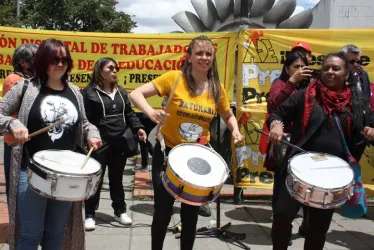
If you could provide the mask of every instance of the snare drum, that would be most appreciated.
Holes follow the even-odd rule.
[[[166,190],[176,199],[182,202],[190,205],[199,206],[214,201],[219,195],[220,191],[228,176],[228,169],[226,164],[222,157],[211,148],[198,144],[190,144],[181,144],[173,148],[169,153],[166,171],[161,173],[161,179]]]
[[[288,170],[289,174],[286,180],[286,186],[291,196],[300,202],[309,206],[322,209],[330,209],[342,206],[353,194],[354,177],[354,173],[349,164],[345,161],[338,157],[328,154],[312,152],[297,154],[289,160]]]
[[[101,164],[92,158],[89,159],[83,169],[80,169],[86,157],[85,155],[67,150],[44,150],[36,153],[32,157],[30,166],[28,170],[28,181],[33,190],[43,196],[53,199],[59,200],[74,201],[85,200],[94,195],[97,189],[101,174]]]

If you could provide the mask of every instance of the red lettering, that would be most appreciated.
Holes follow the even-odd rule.
[[[148,51],[147,55],[155,55],[155,51],[153,45],[150,45]]]
[[[146,45],[142,44],[140,44],[139,47],[139,55],[146,55]]]
[[[145,63],[145,65],[146,69],[151,70],[153,69],[153,61],[151,60],[147,60]]]
[[[131,48],[129,52],[130,55],[138,55],[136,48],[137,47],[133,44],[132,43]]]

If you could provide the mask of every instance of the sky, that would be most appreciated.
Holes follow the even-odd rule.
[[[132,32],[137,33],[168,33],[174,31],[183,31],[174,21],[171,17],[175,14],[181,11],[189,11],[196,14],[190,0],[118,0],[117,10],[122,11],[132,16],[132,19],[136,21],[138,27],[133,29]],[[293,15],[298,13],[307,8],[311,8],[317,4],[320,0],[297,0],[297,6]]]

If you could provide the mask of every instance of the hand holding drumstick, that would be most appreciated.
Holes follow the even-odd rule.
[[[25,127],[21,127],[14,130],[13,131],[14,142],[11,145],[11,146],[19,144],[23,144],[30,140],[31,138],[32,137],[40,134],[47,131],[51,128],[65,122],[65,120],[60,120],[58,121],[57,121],[29,135],[28,129]]]

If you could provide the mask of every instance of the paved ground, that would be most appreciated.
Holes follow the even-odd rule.
[[[133,218],[135,225],[131,228],[125,228],[113,221],[113,214],[110,200],[107,180],[105,181],[102,192],[100,207],[98,212],[97,227],[95,231],[86,234],[87,250],[111,250],[115,249],[144,250],[151,248],[150,224],[152,220],[153,206],[153,200],[132,199],[134,183],[133,164],[129,164],[124,174],[124,182],[129,215]],[[270,231],[271,225],[271,208],[267,202],[247,201],[243,205],[237,206],[233,204],[231,200],[223,200],[221,204],[221,225],[231,221],[230,231],[245,233],[247,237],[242,242],[254,250],[271,249]],[[350,220],[343,218],[339,213],[335,213],[331,227],[328,233],[325,249],[331,250],[350,249],[357,250],[374,249],[374,208],[370,208],[366,219]],[[3,167],[0,167],[0,250],[9,250],[6,240],[8,220],[4,191]],[[195,250],[226,250],[243,249],[235,243],[219,238],[203,238],[199,235],[195,243]],[[210,218],[199,217],[198,227],[208,227],[217,220],[215,204],[211,206],[213,214]],[[296,234],[301,218],[295,220],[294,233],[294,245],[288,249],[303,250],[303,239]],[[179,242],[171,231],[166,237],[164,250],[179,249]],[[172,220],[170,226],[177,224],[180,220],[180,205],[176,203]]]

